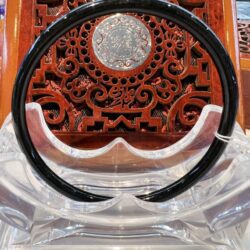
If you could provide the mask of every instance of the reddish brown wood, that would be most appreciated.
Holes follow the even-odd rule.
[[[244,93],[243,98],[244,106],[246,107],[250,107],[250,69],[248,70],[242,70],[243,85]],[[250,129],[250,109],[248,108],[246,108],[245,111],[245,120],[246,128],[249,129]]]
[[[172,23],[153,17],[133,15],[140,19],[147,26],[151,33],[153,44],[153,51],[146,62],[139,68],[124,73],[111,70],[100,63],[91,49],[90,43],[94,28],[102,19],[93,20],[74,29],[57,41],[43,58],[32,79],[27,99],[28,103],[34,101],[41,104],[47,124],[58,138],[69,145],[81,148],[97,148],[106,144],[118,136],[122,137],[137,147],[148,149],[159,148],[170,145],[186,135],[196,122],[204,105],[211,103],[222,105],[220,79],[210,57],[198,42],[188,33]],[[85,0],[33,0],[28,3],[33,6],[31,36],[24,35],[25,48],[20,45],[22,55],[34,39],[52,22],[72,9],[86,2]],[[221,1],[190,0],[170,1],[180,5],[193,12],[212,27],[224,42],[225,38],[223,31],[223,7]],[[28,19],[24,19],[23,30]],[[150,140],[150,144],[145,143]]]

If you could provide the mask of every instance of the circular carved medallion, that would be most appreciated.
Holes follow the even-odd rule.
[[[92,41],[94,52],[99,61],[107,67],[119,71],[128,71],[134,69],[143,64],[148,57],[150,53],[152,45],[151,37],[149,31],[143,23],[138,19],[132,16],[123,14],[117,14],[107,18],[100,23],[96,28],[94,32]]]

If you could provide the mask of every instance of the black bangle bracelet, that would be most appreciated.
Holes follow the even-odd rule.
[[[62,194],[74,200],[85,202],[98,202],[107,200],[112,198],[89,193],[77,188],[66,182],[54,173],[45,163],[35,148],[33,144],[27,127],[25,109],[26,96],[30,80],[37,64],[48,48],[67,32],[76,26],[81,24],[86,21],[102,16],[117,13],[131,12],[136,13],[143,13],[167,19],[181,26],[193,35],[197,40],[201,42],[212,58],[218,70],[222,84],[224,107],[218,133],[225,136],[231,136],[236,118],[238,103],[238,92],[236,76],[232,63],[228,54],[219,40],[209,27],[191,13],[180,7],[160,0],[102,0],[91,3],[85,4],[72,11],[58,20],[47,28],[36,41],[26,56],[20,68],[17,76],[13,93],[12,106],[12,111],[16,136],[23,151],[27,157],[30,163],[37,172],[49,185]],[[172,198],[182,193],[198,182],[215,164],[222,154],[226,147],[226,143],[215,138],[210,147],[204,156],[194,168],[190,172],[180,179],[172,184],[162,189],[146,195],[138,196],[139,199],[151,202],[162,202]]]

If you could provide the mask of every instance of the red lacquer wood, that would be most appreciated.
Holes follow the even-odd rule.
[[[100,20],[92,20],[90,27],[86,24],[73,30],[60,39],[48,52],[43,58],[35,73],[30,85],[27,102],[35,101],[41,104],[47,124],[58,138],[69,145],[81,148],[97,148],[105,145],[116,137],[122,137],[137,147],[148,149],[165,147],[172,144],[187,134],[196,122],[204,105],[211,103],[222,105],[220,81],[216,70],[209,56],[194,39],[191,35],[174,25],[152,17],[134,15],[147,26],[151,33],[153,44],[153,50],[145,63],[135,70],[127,72],[116,72],[103,66],[94,55],[90,45],[94,28]],[[37,36],[52,22],[72,9],[86,2],[85,0],[28,0],[23,2],[21,13],[19,45],[18,57],[20,62]],[[226,45],[225,22],[225,15],[222,1],[188,0],[175,0],[171,1],[191,11],[209,24]]]
[[[115,71],[103,66],[96,57],[91,46],[91,38],[96,25],[103,19],[93,20],[78,27],[66,34],[46,54],[39,65],[31,82],[27,102],[35,101],[41,104],[47,124],[58,138],[70,145],[82,148],[97,148],[106,144],[118,136],[124,138],[135,146],[148,149],[164,147],[177,141],[191,129],[196,122],[203,107],[209,103],[222,105],[220,82],[217,72],[209,56],[190,34],[173,24],[155,17],[133,14],[141,20],[150,31],[153,44],[153,49],[147,61],[141,66],[134,70],[123,72]],[[34,39],[53,21],[70,10],[84,3],[86,1],[41,1],[37,0],[34,5],[33,31],[32,35]],[[171,1],[192,11],[206,22],[211,23],[211,19],[216,20],[212,23],[217,27],[222,17],[218,11],[218,6],[211,6],[204,1]],[[152,143],[148,144],[141,138],[149,138]],[[213,8],[212,16],[208,14],[211,7]],[[216,11],[218,15],[215,19]]]

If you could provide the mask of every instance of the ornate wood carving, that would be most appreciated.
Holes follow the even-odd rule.
[[[152,16],[133,14],[133,16],[142,22],[150,32],[152,44],[152,49],[146,61],[138,68],[126,71],[117,71],[104,66],[96,56],[91,43],[95,27],[104,20],[104,17],[95,20],[91,20],[72,30],[59,39],[44,56],[37,68],[31,82],[27,99],[28,103],[34,101],[41,104],[47,124],[57,137],[68,144],[83,148],[94,148],[102,146],[119,135],[138,147],[147,148],[159,148],[172,144],[184,136],[195,124],[203,107],[209,103],[221,104],[221,91],[219,77],[210,57],[202,47],[189,33],[172,23]],[[87,2],[86,0],[35,0],[33,36],[34,40],[51,22],[72,9]],[[175,4],[179,4],[193,12],[206,22],[209,22],[208,7],[207,1],[203,0],[172,0]],[[151,139],[151,144],[139,143],[142,138]],[[99,141],[102,135],[103,143]]]
[[[243,55],[241,56],[248,58],[250,58],[250,21],[243,20],[239,20],[238,22],[239,40],[240,51]]]

